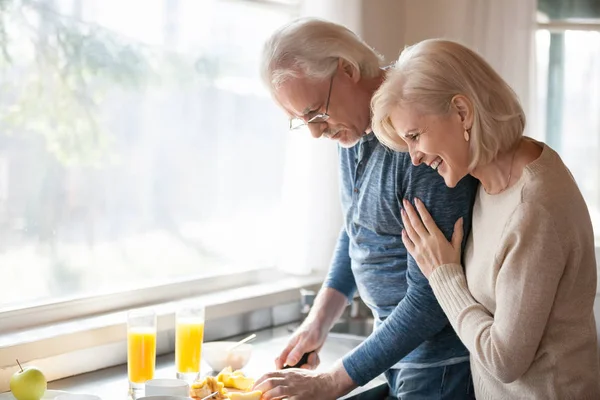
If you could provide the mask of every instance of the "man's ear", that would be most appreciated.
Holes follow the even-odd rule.
[[[338,62],[338,72],[341,72],[347,76],[355,83],[359,81],[361,77],[360,70],[348,62],[347,60],[340,58]]]

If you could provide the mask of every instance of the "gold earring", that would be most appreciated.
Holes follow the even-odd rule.
[[[464,132],[464,138],[466,142],[469,142],[470,138],[470,136],[469,131],[465,129]]]

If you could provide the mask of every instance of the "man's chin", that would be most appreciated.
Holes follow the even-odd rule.
[[[354,146],[360,141],[360,137],[357,136],[352,134],[347,131],[344,131],[340,132],[339,137],[335,137],[331,140],[337,141],[340,146],[344,148],[350,148]]]

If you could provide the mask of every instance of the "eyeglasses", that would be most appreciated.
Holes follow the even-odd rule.
[[[308,124],[322,123],[327,121],[329,119],[328,108],[329,106],[333,80],[335,76],[335,72],[331,77],[330,81],[330,85],[328,95],[326,102],[325,113],[318,113],[311,116],[308,119],[296,117],[290,119],[290,130],[296,130]]]

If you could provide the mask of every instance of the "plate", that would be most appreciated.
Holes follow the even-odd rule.
[[[41,400],[50,400],[54,399],[60,395],[64,394],[68,394],[68,392],[56,390],[47,390],[44,396]],[[13,395],[9,392],[5,393],[1,393],[0,396],[0,400],[16,400]]]

